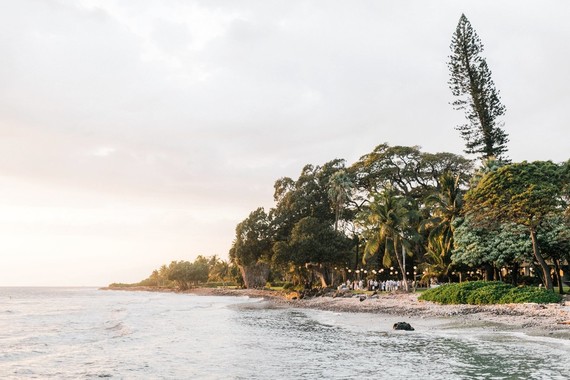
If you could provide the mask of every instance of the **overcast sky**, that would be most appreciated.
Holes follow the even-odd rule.
[[[513,160],[567,160],[570,156],[569,106],[570,102],[570,1],[425,1],[285,1],[17,0],[0,0],[0,285],[106,285],[111,282],[136,282],[148,276],[152,270],[173,260],[193,260],[198,254],[227,256],[237,223],[259,206],[272,207],[274,180],[284,176],[297,177],[305,163],[319,164],[342,157],[350,164],[379,144],[420,145],[425,151],[462,153],[463,143],[453,126],[463,121],[463,114],[452,109],[446,64],[450,41],[461,13],[465,13],[485,44],[484,53],[507,110],[505,128],[510,137],[509,154]]]

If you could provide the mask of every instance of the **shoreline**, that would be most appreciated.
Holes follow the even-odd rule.
[[[472,305],[443,305],[427,301],[418,301],[419,293],[402,293],[390,292],[379,293],[377,298],[368,296],[363,302],[358,296],[348,297],[341,297],[323,296],[300,299],[287,299],[285,292],[269,290],[247,289],[197,288],[181,291],[163,288],[145,287],[106,287],[101,290],[108,290],[162,292],[186,294],[192,294],[200,296],[229,296],[257,298],[262,298],[274,306],[313,309],[336,312],[366,313],[400,317],[403,321],[410,318],[415,320],[432,319],[438,319],[457,328],[466,328],[496,326],[502,330],[524,333],[531,336],[542,336],[570,340],[570,301],[567,296],[566,300],[558,304],[530,304]]]

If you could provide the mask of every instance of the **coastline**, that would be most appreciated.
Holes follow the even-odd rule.
[[[336,312],[368,313],[394,317],[399,317],[403,321],[408,319],[419,320],[436,319],[443,325],[447,325],[454,328],[467,328],[476,327],[497,329],[508,331],[521,332],[531,336],[542,336],[570,340],[570,301],[567,296],[566,300],[558,304],[529,304],[479,305],[442,305],[427,301],[418,300],[420,293],[381,293],[376,297],[368,297],[362,302],[358,296],[352,297],[341,297],[323,296],[299,299],[288,299],[285,293],[271,290],[245,289],[197,288],[181,291],[163,288],[145,287],[106,287],[101,290],[165,292],[188,294],[194,294],[200,296],[241,296],[253,298],[262,298],[275,307],[289,307],[315,309]]]

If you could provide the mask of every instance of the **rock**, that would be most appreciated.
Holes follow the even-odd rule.
[[[398,322],[393,325],[393,329],[396,330],[412,331],[416,330],[408,323],[406,322]]]
[[[333,298],[340,297],[344,297],[347,295],[345,294],[350,294],[349,290],[345,289],[340,289],[338,290],[333,292],[332,295]]]
[[[360,302],[364,302],[362,301],[366,300],[366,296],[363,295],[359,297]]]
[[[294,291],[292,292],[291,292],[286,295],[286,299],[289,300],[293,300],[300,299],[301,297],[299,293],[300,292]]]

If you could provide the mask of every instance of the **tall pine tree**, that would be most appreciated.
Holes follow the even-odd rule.
[[[449,82],[450,88],[456,99],[452,104],[456,110],[463,110],[468,123],[457,127],[466,143],[465,153],[480,155],[482,159],[491,159],[506,160],[508,137],[503,128],[503,123],[497,120],[507,111],[500,100],[499,93],[495,88],[486,60],[481,56],[483,46],[477,34],[464,14],[462,14],[453,37],[450,47],[452,51],[448,65],[451,74]]]

